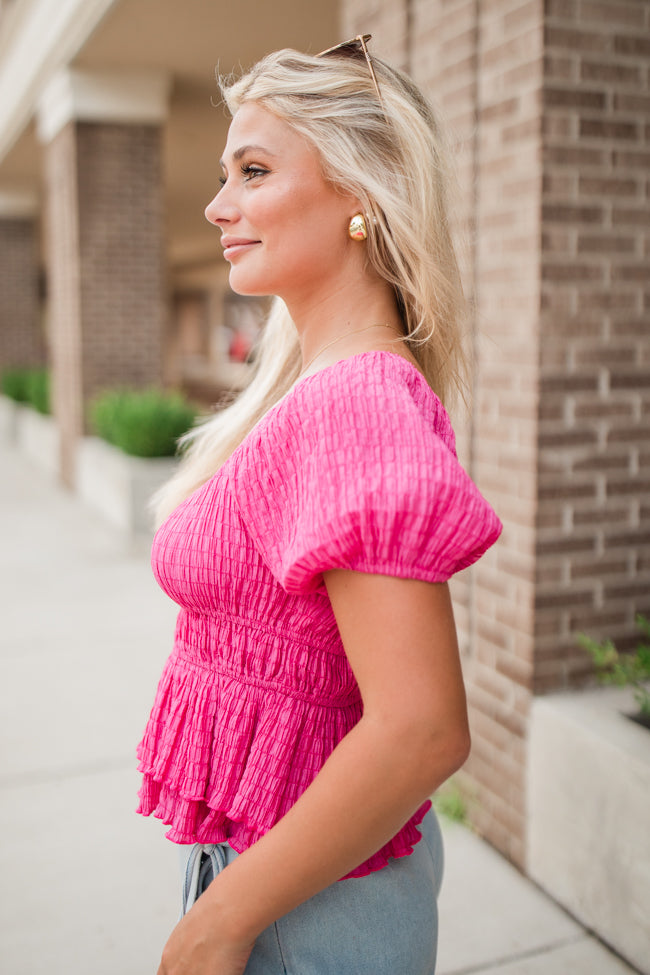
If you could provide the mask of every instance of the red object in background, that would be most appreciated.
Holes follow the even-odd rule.
[[[229,346],[229,357],[232,361],[239,362],[246,362],[250,353],[252,345],[251,338],[241,331],[234,333]]]

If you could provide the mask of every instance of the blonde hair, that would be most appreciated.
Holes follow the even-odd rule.
[[[243,103],[256,102],[286,122],[318,151],[325,178],[360,200],[368,225],[367,258],[379,274],[393,286],[410,349],[434,391],[446,404],[453,392],[463,388],[465,366],[460,333],[463,293],[448,221],[446,198],[449,178],[442,138],[430,105],[409,78],[377,57],[372,58],[382,99],[380,104],[366,60],[347,56],[312,57],[289,49],[268,55],[242,77],[234,81],[219,79],[223,97],[232,115]],[[232,404],[203,421],[183,439],[184,456],[176,474],[154,497],[159,520],[216,472],[266,411],[288,391],[300,373],[301,357],[296,329],[283,302],[276,297],[263,330],[250,383]]]

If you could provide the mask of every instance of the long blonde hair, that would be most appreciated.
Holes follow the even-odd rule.
[[[409,78],[380,59],[372,57],[382,99],[380,103],[365,59],[331,56],[319,58],[287,49],[268,55],[239,80],[219,80],[223,97],[232,115],[245,102],[256,102],[289,124],[319,152],[324,177],[360,200],[368,225],[367,258],[379,274],[393,286],[410,349],[432,388],[445,403],[463,384],[465,367],[460,332],[463,298],[457,261],[450,233],[446,200],[449,177],[442,137],[431,107]],[[266,411],[288,391],[300,373],[301,357],[297,333],[284,302],[276,297],[263,330],[250,383],[234,402],[199,424],[183,440],[184,456],[177,472],[154,499],[158,521],[216,472]]]

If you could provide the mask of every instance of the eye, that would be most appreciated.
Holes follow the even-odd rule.
[[[246,182],[260,176],[266,175],[269,171],[263,167],[255,164],[245,164],[241,166],[241,172]]]
[[[223,187],[226,183],[226,177],[222,176],[218,178],[218,182],[221,187]]]

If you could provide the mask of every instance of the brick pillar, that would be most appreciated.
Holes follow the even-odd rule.
[[[476,827],[515,862],[522,864],[525,856],[526,736],[534,660],[535,543],[537,420],[539,332],[540,191],[541,181],[539,95],[542,85],[543,4],[502,0],[483,5],[469,0],[414,0],[414,77],[430,92],[447,121],[456,150],[461,192],[454,211],[466,286],[473,309],[473,407],[470,423],[459,424],[460,454],[474,479],[502,517],[505,529],[499,544],[472,570],[461,575],[453,587],[463,634],[464,661],[474,749],[461,777],[474,800],[470,811]]]
[[[575,642],[578,631],[615,639],[622,649],[635,643],[634,613],[650,611],[650,299],[648,291],[650,126],[650,0],[629,3],[565,0],[404,0],[400,3],[372,3],[375,49],[390,58],[407,49],[412,76],[429,93],[449,125],[458,165],[460,196],[453,211],[467,287],[473,303],[475,361],[473,412],[469,424],[457,423],[461,458],[505,522],[501,542],[474,568],[453,582],[462,639],[474,748],[461,780],[475,799],[470,812],[479,830],[516,863],[526,864],[526,741],[529,706],[534,694],[580,685],[591,672],[591,663]],[[364,29],[368,0],[346,0],[346,34]],[[405,42],[384,32],[400,12],[408,33]]]
[[[525,856],[526,744],[527,717],[531,698],[534,651],[535,542],[538,367],[541,163],[539,98],[542,85],[542,3],[501,0],[484,5],[468,0],[403,0],[401,7],[409,31],[405,42],[411,75],[431,97],[447,127],[460,185],[452,196],[451,210],[471,313],[469,345],[474,364],[471,416],[455,415],[461,460],[504,520],[504,533],[498,545],[475,568],[455,578],[452,589],[461,639],[473,741],[472,755],[460,779],[473,799],[470,812],[477,828],[513,860],[522,864]],[[382,16],[375,3],[375,48],[390,59],[396,46],[393,37],[382,33]],[[347,24],[349,35],[364,28],[363,11]],[[395,4],[386,5],[396,18]]]
[[[35,219],[36,199],[24,193],[0,192],[0,370],[7,367],[41,366],[45,359],[45,344],[40,323],[38,280],[38,255],[37,224]]]
[[[534,687],[539,692],[574,685],[590,671],[590,662],[576,646],[575,635],[581,631],[613,639],[625,650],[636,643],[635,613],[650,611],[650,145],[650,0],[580,4],[557,0],[548,4],[543,129],[544,179],[542,202],[542,271],[540,373],[539,489]]]
[[[87,404],[97,392],[107,387],[158,384],[162,381],[162,347],[166,302],[163,268],[162,171],[161,121],[164,113],[166,87],[159,79],[94,77],[69,72],[53,81],[40,106],[39,127],[45,146],[47,249],[50,302],[51,342],[54,377],[54,410],[60,425],[62,446],[61,471],[65,483],[73,484],[76,441],[85,429]]]

